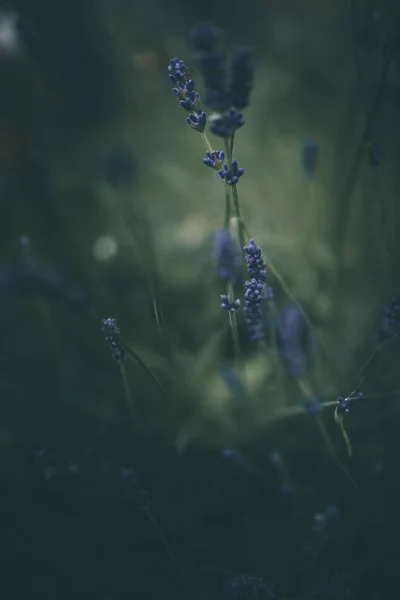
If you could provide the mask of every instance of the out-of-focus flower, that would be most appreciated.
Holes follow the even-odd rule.
[[[217,271],[219,279],[223,282],[232,286],[236,284],[240,275],[241,263],[241,258],[240,247],[228,229],[218,229],[214,235],[214,240],[215,252],[217,260]]]
[[[318,162],[319,151],[317,143],[314,140],[310,139],[304,142],[302,147],[301,154],[301,164],[306,177],[309,179],[313,179],[316,173]]]
[[[219,137],[227,138],[231,136],[240,128],[245,124],[244,118],[242,113],[237,110],[236,108],[232,107],[228,112],[222,115],[217,115],[210,118],[211,126],[210,124],[210,129],[213,134]]]
[[[399,336],[400,314],[400,294],[392,298],[389,304],[383,307],[381,311],[382,317],[382,322],[377,335],[379,341],[384,342]]]
[[[304,374],[307,368],[307,348],[309,341],[309,330],[297,303],[292,302],[285,305],[280,312],[278,320],[277,335],[277,341],[278,345],[285,369],[290,376],[297,378]]]
[[[205,89],[204,100],[205,105],[211,109],[220,112],[226,110],[232,105],[230,95],[227,89],[226,78],[225,58],[224,54],[220,49],[220,36],[218,31],[211,23],[200,23],[191,30],[189,37],[189,42],[190,46],[195,53],[195,59],[196,65],[202,75]]]
[[[241,110],[248,106],[251,92],[253,85],[254,73],[253,56],[252,49],[243,47],[237,49],[233,58],[231,66],[231,74],[230,93],[231,105],[237,109]]]

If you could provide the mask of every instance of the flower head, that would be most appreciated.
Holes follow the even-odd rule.
[[[200,109],[198,109],[190,113],[188,117],[186,118],[186,122],[196,131],[202,133],[205,129],[207,117],[206,113]]]
[[[266,265],[262,255],[261,247],[258,247],[254,239],[250,239],[249,244],[243,248],[245,258],[247,265],[247,270],[251,276],[251,279],[245,283],[245,294],[244,292],[245,302],[244,311],[251,341],[264,337],[263,322],[263,311],[262,306],[264,301],[272,298],[272,289],[266,284],[267,276]]]
[[[232,313],[236,312],[240,307],[241,301],[240,303],[240,299],[236,299],[232,301],[231,300],[229,296],[230,295],[221,295],[221,306],[223,309],[228,311]]]
[[[262,251],[260,247],[258,247],[254,239],[250,239],[249,244],[243,248],[244,252],[245,260],[247,264],[247,270],[251,275],[255,277],[260,281],[266,281],[267,277],[266,263],[263,258]]]
[[[231,169],[227,163],[224,164],[224,168],[218,169],[218,173],[223,180],[224,180],[227,185],[236,185],[244,173],[244,168],[239,168],[238,163],[235,159],[232,163],[232,167]]]
[[[206,153],[206,157],[202,160],[205,165],[217,170],[219,170],[222,168],[225,155],[223,151],[222,151],[217,150],[210,153],[208,150]]]
[[[192,129],[200,133],[204,131],[207,120],[207,116],[205,112],[200,109],[200,96],[194,87],[194,81],[189,78],[189,70],[185,63],[180,58],[172,58],[168,68],[170,81],[174,84],[173,93],[178,99],[180,107],[190,114],[185,120]]]

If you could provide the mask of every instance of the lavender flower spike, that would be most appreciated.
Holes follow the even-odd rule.
[[[261,281],[266,281],[267,277],[266,263],[265,262],[262,255],[262,251],[260,247],[258,247],[254,239],[250,239],[249,244],[243,248],[247,265],[247,269],[249,274]]]
[[[102,320],[102,331],[106,332],[105,340],[108,344],[112,357],[116,362],[121,363],[124,361],[125,356],[125,352],[122,346],[120,339],[120,328],[118,327],[115,319],[110,317]]]
[[[200,95],[194,90],[194,81],[189,78],[189,72],[188,68],[182,60],[178,58],[172,58],[168,67],[169,75],[169,79],[175,86],[172,91],[179,101],[179,105],[190,114],[186,119],[189,126],[197,132],[202,133],[206,127],[207,117],[206,113],[200,109]]]
[[[245,283],[245,304],[244,309],[246,321],[249,331],[250,340],[252,341],[264,337],[263,324],[263,316],[262,303],[266,300],[272,297],[272,290],[266,285],[267,274],[265,262],[263,258],[261,248],[258,247],[254,239],[250,239],[249,245],[243,247],[248,272],[253,277]]]
[[[221,306],[223,310],[226,310],[232,313],[236,312],[240,307],[240,299],[236,299],[232,301],[231,300],[229,296],[230,295],[221,295]]]

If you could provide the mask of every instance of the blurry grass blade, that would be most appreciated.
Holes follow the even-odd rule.
[[[125,345],[124,348],[127,354],[132,360],[137,362],[150,376],[153,380],[159,389],[160,393],[164,400],[166,399],[166,395],[161,383],[151,367],[146,364],[135,351],[128,346]]]

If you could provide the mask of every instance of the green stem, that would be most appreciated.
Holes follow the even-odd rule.
[[[245,228],[241,212],[239,198],[236,183],[230,187],[232,187],[232,195],[235,215],[237,219],[238,223],[239,231],[239,240],[242,249],[246,245],[245,234]],[[234,134],[229,138],[224,138],[226,155],[229,169],[232,169],[233,154],[234,140]]]
[[[225,211],[223,227],[225,229],[229,229],[229,225],[231,216],[231,197],[230,192],[227,185],[226,187],[225,185]]]
[[[133,415],[134,415],[136,411],[134,402],[130,387],[126,369],[125,365],[122,361],[120,364],[120,368],[124,389],[125,395],[128,405],[129,408]]]

